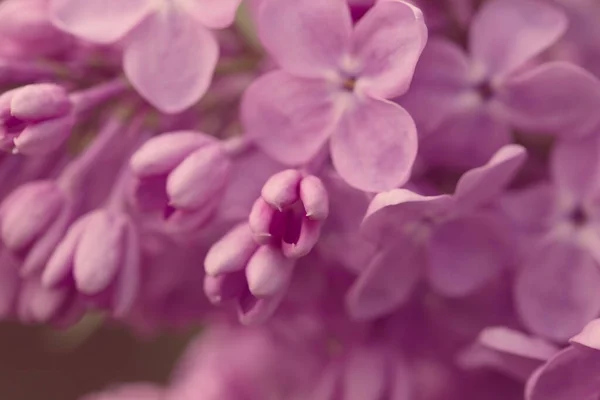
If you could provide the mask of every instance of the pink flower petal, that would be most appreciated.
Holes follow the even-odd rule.
[[[242,0],[176,0],[180,3],[199,21],[208,28],[215,29],[220,29],[230,26],[234,21],[237,9]]]
[[[556,400],[595,399],[600,393],[600,375],[598,371],[600,367],[600,353],[596,351],[588,351],[572,346],[566,348],[557,354],[547,363],[532,375],[527,384],[525,395],[526,400]]]
[[[418,63],[409,91],[399,100],[400,104],[406,108],[415,120],[419,129],[419,135],[422,137],[439,127],[444,120],[455,113],[471,106],[472,102],[477,100],[470,81],[470,61],[462,48],[450,41],[437,38],[428,41]],[[437,110],[432,114],[431,109]],[[442,64],[445,68],[439,68]]]
[[[50,16],[53,24],[59,28],[80,38],[94,42],[106,44],[112,43],[122,38],[140,23],[151,11],[154,7],[153,0],[50,0]]]
[[[176,113],[184,110],[192,105],[202,97],[210,85],[219,54],[218,44],[212,33],[201,26],[191,16],[172,6],[165,6],[160,12],[152,13],[135,31],[124,52],[124,71],[135,88],[144,98],[161,111],[168,113]]]
[[[427,29],[421,11],[417,8],[405,2],[396,0],[377,2],[357,24],[353,36],[353,42],[356,56],[362,67],[360,71],[356,89],[365,91],[374,96],[385,98],[397,97],[407,91],[413,76],[415,67],[427,40]]]
[[[492,157],[488,163],[483,166],[470,170],[461,177],[457,185],[455,193],[456,198],[462,207],[466,207],[473,208],[493,199],[502,192],[514,177],[525,161],[527,154],[525,148],[519,145],[510,144],[503,147]]]
[[[535,250],[531,258],[524,266],[517,277],[515,289],[515,295],[517,310],[524,324],[533,332],[539,335],[559,341],[565,341],[583,329],[585,324],[600,314],[600,273],[594,261],[589,255],[574,244],[564,241],[554,240],[543,244]]]
[[[567,26],[567,19],[561,11],[548,4],[538,0],[493,0],[485,3],[473,20],[469,34],[471,52],[476,61],[482,63],[488,76],[510,73],[555,43],[565,31]]]
[[[374,319],[388,314],[394,311],[409,299],[420,277],[424,262],[422,248],[410,238],[397,236],[396,240],[375,256],[353,284],[346,296],[346,307],[350,316],[354,319],[359,320]]]
[[[267,74],[257,79],[247,90],[242,101],[242,119],[249,136],[255,140],[260,148],[273,158],[287,165],[298,165],[310,161],[323,146],[329,137],[338,118],[334,100],[334,93],[325,81],[299,78],[294,77],[282,71],[275,71]]]
[[[551,62],[519,75],[503,83],[498,96],[499,100],[503,102],[507,113],[506,117],[517,127],[533,132],[552,133],[565,137],[579,136],[593,132],[600,122],[600,117],[597,111],[600,107],[600,81],[594,76],[582,68],[563,62]]]
[[[461,297],[466,296],[478,290],[495,278],[506,268],[510,265],[510,246],[500,227],[489,218],[471,216],[454,219],[440,225],[436,226],[428,243],[427,249],[428,259],[428,279],[434,290],[440,294],[451,297]]]
[[[599,193],[600,185],[600,140],[595,135],[578,140],[566,141],[559,141],[554,148],[551,159],[551,170],[554,181],[558,188],[561,192],[570,196],[571,200],[578,201],[589,199]]]
[[[570,343],[577,346],[582,346],[591,350],[600,350],[600,319],[595,319],[587,324],[582,331],[572,338],[570,339]]]
[[[501,147],[511,142],[511,133],[508,126],[489,112],[482,106],[467,106],[452,115],[448,115],[438,126],[435,130],[422,139],[420,145],[421,154],[425,160],[432,165],[445,167],[470,168],[483,164]]]
[[[447,214],[450,211],[453,204],[452,197],[448,195],[432,196],[424,196],[406,189],[397,189],[390,191],[377,194],[370,203],[363,220],[361,229],[364,235],[374,241],[379,241],[389,234],[397,232],[398,228],[403,229],[408,223],[420,220],[424,222],[428,219]]]
[[[414,122],[406,110],[394,103],[370,98],[366,98],[355,103],[347,110],[342,119],[339,127],[332,136],[330,149],[333,163],[340,176],[350,185],[361,190],[375,192],[393,189],[402,185],[408,181],[416,157],[418,144],[416,129]]]
[[[352,25],[349,9],[345,0],[295,0],[291,2],[287,0],[264,0],[260,10],[259,21],[259,33],[263,44],[283,69],[290,73],[305,77],[321,77],[336,71],[341,64],[343,56],[348,52],[349,48]]]

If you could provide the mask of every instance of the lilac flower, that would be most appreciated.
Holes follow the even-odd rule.
[[[4,93],[0,97],[0,149],[28,155],[36,155],[48,153],[57,149],[70,135],[75,122],[75,117],[101,102],[121,92],[124,84],[118,80],[101,86],[69,94],[62,86],[46,83],[29,85],[17,88]]]
[[[245,324],[251,324],[264,321],[273,314],[285,295],[291,281],[295,265],[295,260],[285,256],[280,248],[269,244],[260,246],[256,241],[247,223],[242,223],[234,228],[210,248],[205,260],[205,267],[206,275],[204,285],[205,292],[210,301],[216,304],[226,303],[232,301],[236,301],[240,321]]]
[[[526,381],[533,372],[558,352],[558,348],[542,339],[528,336],[519,331],[515,331],[505,327],[490,327],[483,330],[479,335],[476,342],[460,354],[458,362],[463,368],[480,368],[484,367],[496,369],[522,381]]]
[[[600,299],[596,290],[600,282],[598,248],[600,241],[598,234],[598,197],[600,193],[597,188],[596,177],[600,170],[598,159],[600,146],[596,136],[585,139],[560,143],[555,147],[551,161],[551,182],[543,182],[525,189],[504,200],[503,208],[507,216],[514,225],[517,232],[523,233],[522,242],[527,248],[522,257],[522,264],[515,282],[515,297],[517,309],[522,320],[532,332],[561,342],[581,330],[588,321],[598,316],[600,312]]]
[[[226,187],[232,163],[223,144],[206,134],[187,131],[181,131],[162,134],[146,142],[131,158],[131,167],[138,180],[135,195],[137,203],[142,209],[162,211],[171,224],[182,227],[186,226],[196,229],[204,224],[214,213],[218,205],[219,199]]]
[[[266,182],[262,189],[262,196],[256,200],[249,216],[249,225],[253,232],[258,243],[265,244],[271,243],[281,247],[283,254],[289,258],[297,258],[302,257],[309,253],[318,241],[322,225],[329,213],[329,204],[327,191],[320,179],[311,175],[305,176],[298,170],[286,170],[274,175]]]
[[[411,293],[421,273],[425,272],[428,280],[435,290],[446,296],[463,296],[473,292],[498,275],[511,261],[507,254],[507,236],[503,226],[496,221],[494,216],[480,210],[503,191],[525,160],[525,150],[517,145],[508,145],[499,150],[486,165],[469,171],[458,182],[454,195],[423,196],[406,189],[398,189],[378,194],[371,202],[363,223],[363,230],[369,238],[379,244],[380,248],[348,293],[347,302],[350,314],[356,318],[372,318],[392,311],[406,300]]]
[[[319,0],[305,0],[292,4],[284,0],[267,0],[262,2],[259,20],[261,40],[281,68],[256,80],[247,91],[242,102],[242,119],[249,135],[272,157],[289,165],[300,165],[308,162],[316,156],[330,139],[331,156],[337,172],[351,185],[367,191],[387,190],[399,186],[408,180],[417,149],[416,131],[412,119],[404,109],[386,100],[400,95],[408,89],[416,62],[425,44],[427,35],[421,12],[416,8],[402,1],[379,1],[353,28],[347,4],[342,0],[335,0],[324,3]],[[315,36],[328,40],[314,40]]]
[[[56,26],[85,40],[108,45],[122,40],[124,49],[123,68],[128,78],[141,95],[163,112],[176,113],[189,107],[203,96],[209,87],[219,55],[218,43],[209,29],[218,29],[231,25],[240,0],[158,0],[51,0],[52,21]],[[160,74],[164,79],[156,79],[156,74]]]
[[[48,19],[48,0],[8,0],[2,2],[0,6],[0,33],[2,37],[0,41],[0,54],[5,57],[24,59],[29,59],[46,56],[55,56],[65,52],[72,43],[72,39],[66,34],[55,28]]]
[[[537,0],[493,0],[485,3],[474,18],[469,31],[469,54],[465,53],[459,46],[443,38],[430,41],[416,70],[414,82],[409,93],[399,101],[414,115],[420,130],[424,155],[428,161],[435,164],[469,167],[483,162],[502,146],[511,142],[511,127],[533,133],[551,133],[566,137],[573,137],[589,133],[599,122],[595,111],[600,103],[600,85],[597,79],[582,68],[563,62],[534,63],[534,58],[554,44],[565,31],[567,24],[564,14],[550,5]],[[445,65],[442,74],[438,65]],[[437,111],[432,115],[431,106]]]
[[[83,193],[78,192],[86,187],[86,179],[94,164],[111,143],[115,136],[122,132],[120,123],[116,121],[109,121],[99,135],[93,146],[65,169],[56,180],[49,179],[30,182],[22,185],[5,198],[0,206],[0,230],[2,241],[7,248],[19,255],[23,260],[22,270],[24,274],[31,274],[40,270],[44,266],[55,247],[60,241],[72,222],[81,212]]]

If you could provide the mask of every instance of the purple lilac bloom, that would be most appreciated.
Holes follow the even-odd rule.
[[[44,332],[52,354],[80,353],[78,346],[100,347],[111,358],[122,354],[105,337],[121,330],[147,354],[165,337],[168,345],[146,365],[171,369],[164,356],[177,361],[170,374],[115,377],[120,368],[101,371],[91,357],[73,376],[92,375],[98,383],[25,395],[0,392],[0,398],[45,398],[93,400],[592,400],[600,397],[600,5],[595,0],[5,0],[0,3],[0,319],[14,323],[0,327],[0,335],[18,325],[27,332]],[[11,373],[28,372],[23,390],[37,390],[35,360],[22,359],[28,367],[7,360]],[[24,355],[36,348],[31,342],[8,344]]]

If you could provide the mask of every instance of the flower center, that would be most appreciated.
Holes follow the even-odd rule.
[[[357,78],[355,77],[348,77],[342,82],[342,86],[344,90],[351,92],[353,92],[356,86],[357,80]]]
[[[580,205],[572,210],[569,216],[570,219],[574,225],[579,226],[580,226],[586,223],[587,219],[587,215],[584,209],[583,209]]]
[[[476,89],[483,101],[486,102],[490,100],[494,95],[494,90],[492,86],[488,80],[486,80],[477,85]]]

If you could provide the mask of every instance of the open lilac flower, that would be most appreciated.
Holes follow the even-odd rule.
[[[390,312],[407,300],[422,273],[426,274],[427,279],[435,290],[446,296],[463,296],[477,290],[511,264],[511,260],[507,253],[510,243],[503,224],[499,223],[493,213],[485,212],[484,208],[504,190],[525,160],[526,152],[520,145],[507,145],[498,151],[487,164],[467,172],[458,182],[454,195],[424,196],[406,189],[397,189],[379,194],[372,200],[363,222],[363,230],[367,237],[379,244],[379,251],[362,272],[348,294],[347,301],[350,314],[357,318],[371,318]]]
[[[225,189],[231,167],[231,163],[223,144],[206,134],[187,131],[164,133],[146,142],[132,157],[130,163],[137,180],[135,194],[135,200],[140,208],[148,210],[157,210],[163,213],[165,217],[175,225],[197,228],[206,222],[214,213],[218,205],[219,197]]]
[[[52,20],[56,26],[83,39],[98,43],[107,44],[124,41],[123,67],[129,79],[139,93],[163,112],[175,113],[184,110],[200,99],[208,89],[219,55],[218,43],[210,29],[218,29],[231,25],[240,0],[224,0],[217,2],[212,0],[51,0]],[[156,79],[156,74],[160,74],[162,79]]]
[[[513,223],[517,231],[523,233],[523,242],[528,248],[523,257],[515,284],[516,306],[523,321],[529,329],[537,334],[563,342],[582,329],[587,322],[600,314],[600,299],[597,289],[600,285],[598,244],[600,243],[599,204],[600,193],[596,178],[600,172],[599,156],[600,146],[597,136],[576,141],[562,142],[555,147],[551,162],[552,182],[542,182],[516,193],[504,201],[503,207],[509,220]]]
[[[404,109],[386,100],[400,95],[408,89],[416,63],[425,44],[427,33],[421,12],[415,7],[402,1],[380,1],[353,27],[347,3],[342,0],[305,0],[292,4],[285,0],[266,0],[261,3],[259,22],[261,40],[281,68],[257,79],[246,92],[242,105],[242,118],[248,133],[264,151],[274,158],[289,165],[301,165],[316,157],[328,141],[333,163],[338,173],[351,185],[367,191],[380,191],[400,186],[408,180],[417,150],[416,130],[412,118]],[[327,40],[314,40],[316,36]]]
[[[556,43],[565,30],[568,22],[560,10],[539,0],[493,0],[485,3],[475,16],[469,30],[469,52],[465,53],[458,45],[444,38],[432,39],[428,44],[418,65],[410,92],[400,101],[413,115],[420,130],[424,155],[429,162],[452,166],[471,167],[484,161],[503,145],[512,142],[511,129],[515,128],[533,133],[551,133],[566,137],[588,134],[599,123],[596,110],[600,104],[600,82],[586,70],[568,63],[560,62],[535,63],[534,58]],[[439,65],[446,66],[440,71]]]

